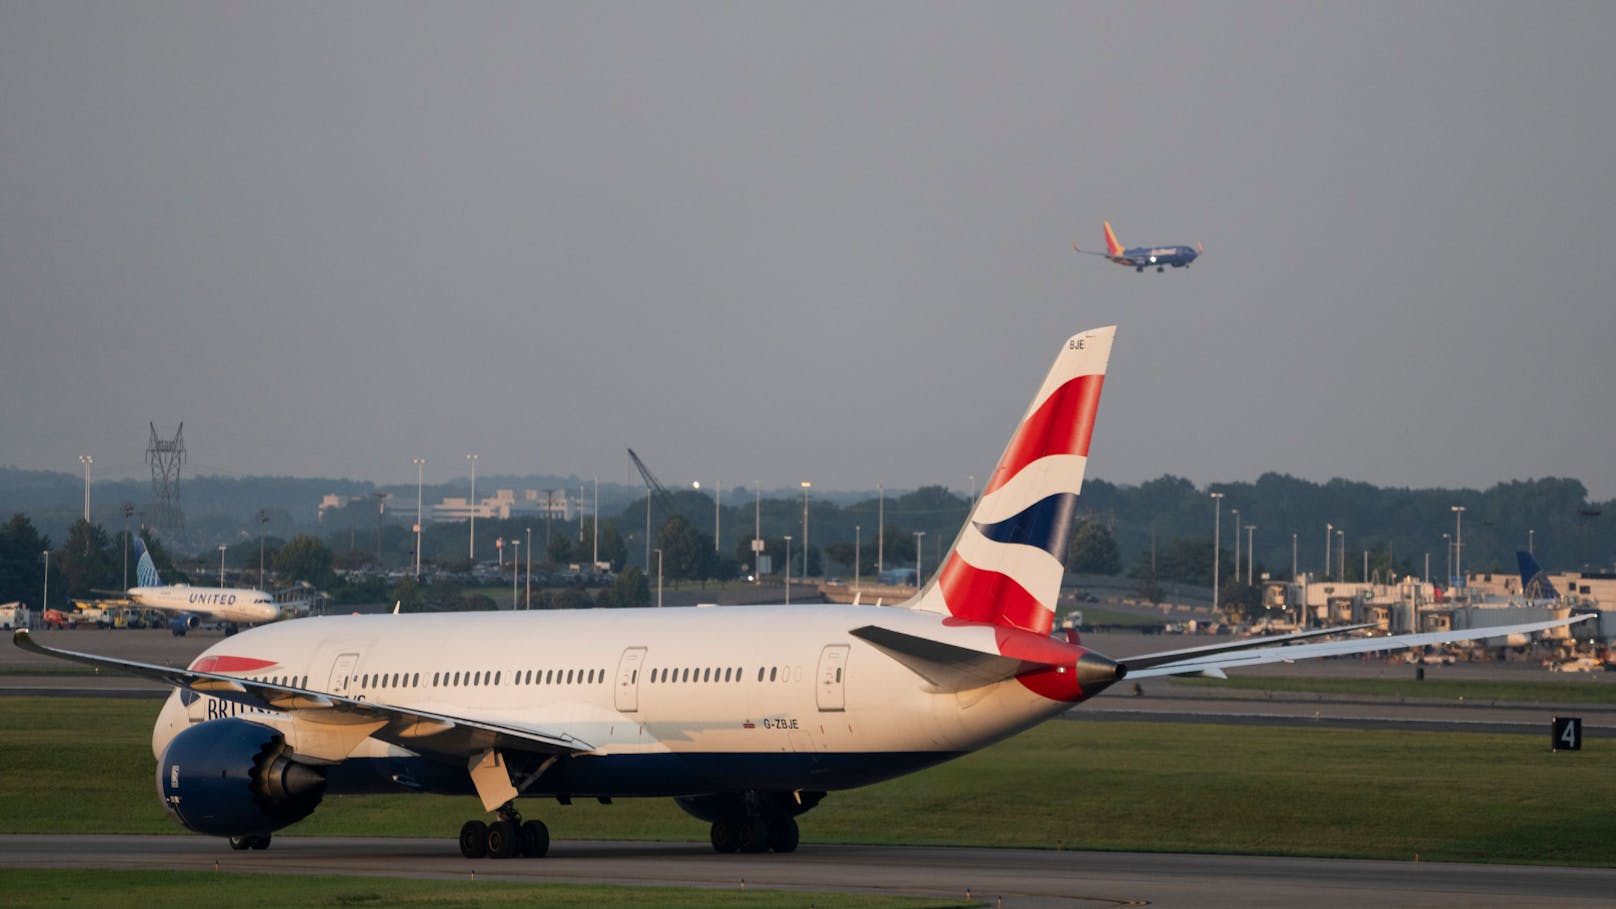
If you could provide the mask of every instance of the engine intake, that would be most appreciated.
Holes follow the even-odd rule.
[[[236,717],[203,722],[179,733],[166,747],[157,767],[158,793],[169,813],[186,828],[204,834],[222,836],[266,835],[307,817],[321,801],[326,785],[324,769],[294,761],[288,755],[283,734],[271,727]]]

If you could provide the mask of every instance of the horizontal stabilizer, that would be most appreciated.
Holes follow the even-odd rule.
[[[868,642],[927,681],[936,692],[960,692],[989,685],[1025,673],[1052,668],[1055,664],[1023,660],[971,649],[872,625],[853,629],[850,634]]]
[[[1206,648],[1169,654],[1153,654],[1119,661],[1127,668],[1127,677],[1136,679],[1157,676],[1199,675],[1217,677],[1224,669],[1323,657],[1378,652],[1472,640],[1531,634],[1565,626],[1595,617],[1586,615],[1569,618],[1530,623],[1442,632],[1433,632],[1382,637],[1364,637],[1341,640],[1299,644],[1274,643],[1297,636],[1254,639],[1246,644],[1246,649]],[[1346,629],[1329,629],[1336,633]]]

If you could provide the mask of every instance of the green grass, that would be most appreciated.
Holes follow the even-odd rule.
[[[859,790],[834,793],[801,821],[803,842],[959,844],[1041,848],[1202,852],[1616,866],[1616,741],[1588,738],[1581,753],[1551,752],[1544,736],[1073,721],[1053,721],[991,748],[918,774]],[[0,698],[0,833],[178,832],[155,797],[149,739],[156,703],[100,700]],[[442,836],[448,850],[462,820],[482,814],[474,798],[400,795],[329,797],[312,816],[284,834]],[[525,802],[526,814],[545,819],[555,838],[700,841],[707,829],[666,800],[627,800],[614,804]]]
[[[1616,685],[1592,679],[1514,682],[1510,681],[1444,679],[1361,679],[1355,678],[1242,676],[1224,680],[1202,679],[1172,679],[1170,684],[1191,686],[1208,690],[1225,689],[1352,695],[1420,700],[1442,700],[1490,703],[1616,705]]]
[[[75,870],[31,870],[0,869],[0,886],[7,907],[94,907],[226,905],[234,909],[278,909],[285,906],[313,909],[328,907],[468,907],[554,905],[560,906],[593,905],[679,909],[768,909],[811,905],[873,909],[922,909],[926,907],[973,905],[912,898],[853,894],[751,890],[681,889],[677,888],[401,879],[392,878],[155,871],[107,871],[88,874]]]

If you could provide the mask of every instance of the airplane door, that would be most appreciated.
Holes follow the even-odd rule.
[[[620,712],[636,712],[638,708],[638,676],[647,651],[647,647],[630,647],[625,649],[620,659],[615,690],[615,708]]]
[[[816,697],[818,709],[823,712],[845,710],[845,673],[850,646],[845,644],[832,644],[824,647],[819,661],[816,685]]]
[[[346,696],[349,690],[352,672],[358,661],[359,653],[343,653],[336,658],[331,671],[327,689],[329,693]]]

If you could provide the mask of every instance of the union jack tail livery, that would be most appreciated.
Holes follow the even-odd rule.
[[[1046,636],[1051,630],[1064,567],[1063,559],[1086,467],[1089,445],[1115,330],[1113,326],[1083,332],[1066,340],[1050,371],[1001,458],[982,495],[935,577],[917,597],[913,608],[949,615],[958,620],[1018,628]]]

